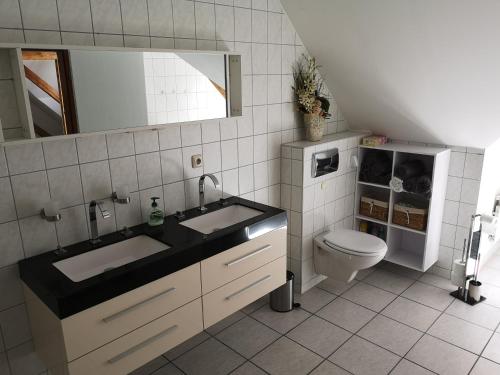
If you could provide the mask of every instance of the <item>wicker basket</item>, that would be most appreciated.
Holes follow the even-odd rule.
[[[360,215],[361,215],[383,221],[388,221],[388,202],[386,202],[364,196],[362,196],[361,199],[359,211]]]
[[[421,231],[425,231],[427,223],[427,214],[428,210],[419,208],[408,207],[403,205],[395,204],[394,207],[392,220],[394,224],[402,226]]]

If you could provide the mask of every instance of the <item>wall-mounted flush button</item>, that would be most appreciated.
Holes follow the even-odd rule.
[[[193,169],[194,168],[198,168],[203,166],[203,160],[202,155],[198,154],[194,155],[192,155],[191,160]]]

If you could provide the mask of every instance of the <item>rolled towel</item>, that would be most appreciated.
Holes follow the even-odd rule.
[[[416,193],[416,187],[418,178],[416,177],[411,177],[413,178],[408,178],[403,180],[403,187],[405,191],[409,192]]]
[[[411,160],[408,160],[401,163],[395,168],[395,175],[403,180],[407,180],[409,178],[420,176],[425,173],[425,164],[420,160],[415,159]]]
[[[432,181],[430,177],[426,175],[424,175],[417,178],[415,186],[415,192],[419,194],[427,196],[431,194],[432,185]]]
[[[383,184],[388,184],[391,176],[392,168],[392,161],[389,156],[385,152],[376,150],[369,150],[365,155],[362,162],[360,170],[360,180],[362,181]]]

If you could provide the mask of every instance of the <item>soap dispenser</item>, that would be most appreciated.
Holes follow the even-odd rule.
[[[158,207],[158,203],[155,201],[161,198],[157,197],[152,197],[151,211],[149,216],[148,223],[149,226],[155,226],[162,225],[164,221],[164,215],[163,211],[159,208]]]

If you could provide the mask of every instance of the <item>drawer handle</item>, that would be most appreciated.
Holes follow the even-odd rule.
[[[176,290],[176,289],[177,288],[173,287],[162,292],[144,300],[133,305],[123,310],[102,319],[103,323],[108,323],[138,308],[144,304],[151,302],[162,296],[163,296]]]
[[[263,278],[258,280],[251,284],[238,291],[233,293],[225,298],[227,300],[229,300],[246,291],[270,279],[271,279],[271,275],[268,275]]]
[[[172,332],[173,331],[178,328],[178,325],[173,325],[165,330],[153,336],[138,344],[119,354],[106,361],[110,364],[113,364],[128,356],[141,349],[147,346],[153,342]]]
[[[267,245],[254,251],[241,257],[234,260],[225,264],[225,265],[229,267],[239,263],[258,254],[268,250],[272,248],[272,245]]]

